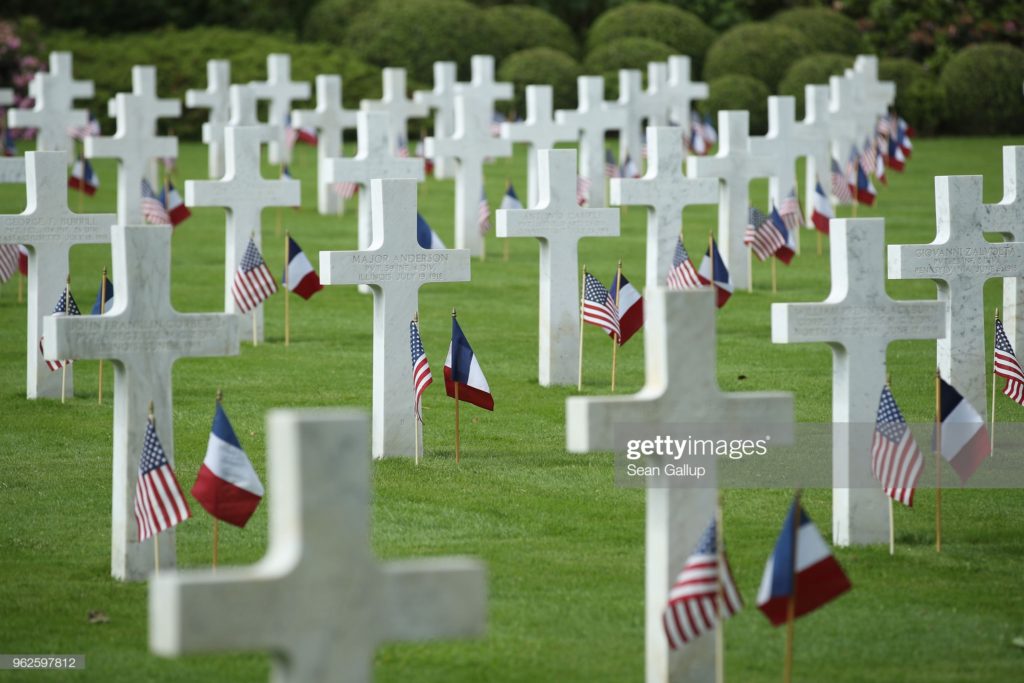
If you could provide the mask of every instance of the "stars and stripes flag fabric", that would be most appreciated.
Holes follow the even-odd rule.
[[[663,625],[671,650],[679,649],[703,634],[712,630],[720,620],[728,619],[743,607],[742,598],[737,588],[723,547],[719,554],[717,544],[717,525],[713,518],[693,552],[688,558],[669,591],[668,603],[663,615]]]
[[[617,313],[619,330],[617,334],[609,334],[617,339],[620,346],[628,342],[643,325],[643,299],[639,292],[630,282],[619,268],[609,290],[609,301]]]
[[[763,261],[769,258],[786,245],[786,237],[780,232],[771,217],[755,207],[749,207],[748,222],[743,241],[745,245],[753,249],[759,260]]]
[[[866,137],[859,159],[861,168],[868,174],[874,173],[876,167],[877,157],[877,151],[872,144],[870,139]]]
[[[75,316],[81,315],[80,310],[68,286],[66,286],[58,300],[53,310],[52,315],[58,316],[62,315]],[[55,371],[73,363],[72,359],[65,359],[63,360],[45,360],[46,365],[50,371]],[[40,354],[43,355],[43,337],[40,336],[39,345]]]
[[[757,599],[758,607],[775,627],[787,622],[789,601],[795,598],[795,617],[800,617],[826,604],[852,588],[850,582],[816,527],[797,499],[793,501],[772,554],[767,561]]]
[[[829,234],[829,228],[830,220],[835,217],[834,211],[831,202],[821,186],[820,181],[816,185],[811,216],[811,220],[816,230],[824,234]]]
[[[452,337],[444,367],[444,375],[447,395],[455,398],[455,383],[459,385],[458,400],[470,403],[486,410],[494,411],[494,402],[489,386],[471,346],[462,331],[454,315],[452,321]]]
[[[408,144],[404,137],[399,137],[397,143],[396,156],[399,158],[407,158],[410,156]]]
[[[839,165],[838,161],[833,157],[831,161],[831,192],[837,203],[843,205],[852,203],[853,199],[853,193],[845,175]]]
[[[257,508],[264,495],[264,488],[247,455],[243,449],[219,400],[216,407],[205,457],[190,493],[210,515],[238,527],[244,527]]]
[[[413,320],[410,324],[410,343],[411,351],[414,397],[414,407],[417,419],[423,422],[421,397],[432,382],[432,376],[420,335],[417,322]]]
[[[6,283],[14,274],[18,272],[19,260],[19,250],[17,244],[0,244],[0,283]]]
[[[791,232],[797,230],[803,225],[805,221],[797,195],[795,185],[783,200],[779,209],[779,213],[787,230]]]
[[[357,194],[359,187],[358,183],[347,181],[340,181],[333,184],[332,187],[333,191],[342,199],[349,200]]]
[[[710,115],[705,115],[703,124],[701,131],[706,143],[709,148],[718,143],[718,134]]]
[[[1001,321],[997,318],[995,322],[995,336],[993,368],[994,374],[1007,380],[1002,393],[1021,405],[1024,405],[1024,371],[1015,356],[1014,351],[1006,335]]]
[[[288,239],[288,261],[282,281],[288,290],[307,300],[324,288],[305,253],[294,239],[289,234]]]
[[[940,378],[940,385],[941,455],[953,467],[964,484],[991,453],[990,437],[983,418],[973,406],[953,387]]]
[[[80,156],[74,163],[68,181],[68,187],[74,190],[82,192],[89,196],[94,196],[100,184],[100,180],[89,160]]]
[[[888,386],[884,386],[880,398],[871,450],[871,467],[873,475],[881,484],[888,497],[908,507],[912,507],[915,490],[923,468],[923,459],[920,449],[899,408]]]
[[[161,192],[160,199],[166,210],[172,226],[176,227],[191,216],[191,212],[185,204],[180,194],[172,182],[168,180],[165,187]]]
[[[506,191],[502,198],[499,209],[506,210],[518,210],[524,208],[522,203],[516,193],[513,185],[510,182],[507,186]]]
[[[105,273],[101,278],[101,282],[98,288],[96,298],[93,306],[91,310],[91,315],[99,315],[110,310],[111,306],[110,302],[114,299],[114,286]]]
[[[666,278],[666,285],[669,290],[701,289],[704,285],[700,279],[680,235],[677,239],[677,243],[673,257],[673,262]]]
[[[591,324],[603,329],[611,335],[617,335],[619,331],[619,321],[614,304],[614,300],[610,298],[608,291],[600,281],[587,271],[584,276],[584,290],[582,300],[582,322]]]
[[[482,190],[479,204],[478,217],[478,227],[481,235],[484,235],[490,231],[491,227],[490,215],[491,213],[490,206],[486,196],[486,192]]]
[[[731,296],[733,291],[733,285],[731,281],[731,276],[718,249],[716,242],[712,239],[702,261],[697,275],[703,284],[709,285],[713,284],[716,295],[716,308],[722,308]]]
[[[606,148],[605,153],[604,175],[608,178],[614,178],[619,177],[619,168],[614,155],[610,148]]]
[[[277,285],[254,241],[251,237],[235,275],[231,289],[236,304],[242,313],[250,311],[277,291]]]
[[[153,421],[148,420],[144,444],[140,460],[134,502],[134,513],[140,542],[155,536],[161,532],[186,520],[191,516],[191,512],[173,470],[159,441]]]
[[[578,206],[583,207],[588,204],[591,185],[591,181],[587,178],[577,174],[576,193],[576,198]]]
[[[142,193],[141,208],[145,222],[150,224],[165,225],[171,225],[172,221],[162,201],[155,193],[148,180],[143,179],[141,183]]]
[[[101,131],[99,123],[95,116],[90,111],[87,123],[81,126],[69,126],[67,130],[69,136],[76,140],[83,140],[87,137],[100,135]]]
[[[782,236],[784,243],[780,248],[775,251],[774,256],[785,264],[789,265],[796,252],[796,247],[793,232],[788,229],[777,209],[773,207],[769,218],[775,230]]]
[[[420,247],[427,249],[447,249],[446,245],[432,228],[421,214],[417,213],[417,241]]]

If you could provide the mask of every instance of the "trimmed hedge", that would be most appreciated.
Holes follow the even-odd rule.
[[[865,46],[858,26],[852,19],[836,11],[822,7],[817,8],[805,7],[786,10],[773,16],[770,21],[799,30],[813,51],[855,55],[863,51]]]
[[[404,67],[409,71],[410,87],[428,87],[432,82],[432,66],[435,61],[445,60],[457,62],[461,79],[468,79],[470,58],[477,54],[492,54],[500,39],[484,11],[462,0],[379,0],[372,10],[358,14],[346,30],[344,45],[369,64],[380,67]]]
[[[532,48],[545,47],[560,51],[571,56],[576,56],[580,50],[572,30],[564,22],[548,12],[536,7],[520,5],[499,5],[485,10],[485,15],[499,41],[490,52],[500,61],[511,54]]]
[[[128,92],[131,88],[131,64],[156,65],[159,96],[184,99],[185,89],[205,87],[205,66],[208,59],[229,59],[232,63],[231,81],[237,83],[266,79],[266,56],[274,52],[291,54],[293,79],[311,81],[320,73],[344,73],[344,100],[349,107],[357,107],[360,99],[373,95],[380,87],[380,73],[342,49],[324,43],[299,43],[259,33],[216,27],[179,31],[171,29],[141,34],[126,34],[98,40],[82,32],[66,32],[52,33],[45,36],[46,49],[73,51],[76,73],[95,81],[95,97],[86,106],[101,119],[104,131],[113,131],[113,124],[106,116],[106,101],[118,92]],[[183,117],[161,124],[183,138],[199,138],[201,124],[207,117],[207,110],[183,107]]]
[[[695,67],[695,74],[700,73],[706,53],[714,40],[716,33],[694,14],[666,4],[645,2],[627,4],[607,11],[594,22],[587,35],[588,52],[594,52],[602,49],[612,42],[625,38],[641,38],[656,41],[669,47],[673,54],[690,55]]]
[[[648,62],[663,62],[676,53],[671,47],[654,40],[643,38],[622,38],[603,45],[589,53],[584,63],[589,74],[617,74],[618,69],[640,69],[646,74]]]
[[[730,74],[748,75],[758,79],[772,91],[776,91],[788,68],[799,59],[809,53],[810,49],[803,35],[795,29],[775,23],[749,23],[737,26],[724,33],[712,46],[708,53],[703,75],[705,80],[717,79]]]
[[[709,98],[702,103],[701,110],[711,115],[717,127],[717,112],[725,110],[747,110],[750,114],[750,135],[764,135],[768,129],[767,99],[771,93],[762,81],[749,76],[732,74],[709,81]]]
[[[915,61],[904,58],[881,58],[879,62],[879,80],[895,82],[896,89],[895,109],[905,118],[912,123],[918,132],[929,134],[936,132],[940,126],[945,108],[944,97],[936,79],[926,71],[924,67]]]
[[[317,42],[318,41],[341,44],[346,30],[358,14],[368,10],[372,11],[374,4],[371,0],[322,0],[311,8],[305,19],[302,36],[304,40]]]
[[[515,110],[522,119],[526,117],[525,85],[546,84],[553,86],[553,104],[556,109],[571,109],[576,106],[577,78],[582,72],[582,66],[567,53],[547,47],[537,47],[510,54],[501,64],[498,71],[499,80],[513,82],[515,90]]]
[[[974,134],[1024,134],[1024,117],[1021,113],[1022,105],[1022,83],[1024,79],[1024,50],[1003,44],[983,44],[969,47],[956,54],[947,64],[939,80],[945,92],[946,110],[949,123],[956,132]]]
[[[830,75],[842,75],[845,69],[853,66],[854,57],[840,54],[823,52],[809,55],[800,59],[790,66],[779,85],[778,91],[779,95],[788,95],[796,98],[796,109],[798,116],[804,109],[804,86],[808,84],[815,84],[828,85]]]

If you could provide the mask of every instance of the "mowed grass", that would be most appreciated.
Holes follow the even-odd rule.
[[[644,493],[615,487],[611,454],[569,455],[564,448],[564,404],[575,388],[542,389],[536,384],[537,243],[512,239],[510,261],[501,260],[502,241],[490,238],[487,261],[473,261],[471,283],[425,285],[420,296],[421,333],[436,377],[441,373],[454,305],[495,395],[496,412],[463,408],[462,465],[453,463],[453,408],[438,381],[425,395],[426,458],[419,467],[400,459],[374,463],[373,549],[383,559],[464,554],[483,558],[489,569],[488,632],[478,640],[385,645],[377,651],[376,680],[441,682],[634,681],[643,678]],[[254,681],[268,678],[268,656],[258,652],[159,659],[147,650],[146,585],[118,583],[109,577],[112,371],[106,363],[105,403],[96,405],[97,361],[76,362],[73,401],[24,400],[25,311],[12,280],[0,293],[0,653],[86,653],[89,668],[72,676],[89,681]],[[1024,653],[1010,642],[1024,631],[1024,542],[1021,538],[1024,496],[1017,490],[948,491],[944,497],[944,549],[940,556],[933,549],[934,492],[923,489],[913,510],[896,510],[897,555],[880,546],[835,551],[855,586],[848,595],[797,623],[796,680],[862,681],[877,678],[918,682],[1015,680],[1024,666]],[[355,406],[370,409],[372,299],[349,287],[329,287],[310,301],[292,300],[292,346],[283,347],[283,294],[267,302],[267,344],[243,346],[239,357],[182,360],[174,370],[176,470],[188,489],[204,455],[217,387],[225,391],[225,407],[258,472],[265,474],[265,412],[279,406]],[[825,344],[778,346],[770,342],[770,302],[820,300],[829,292],[828,255],[815,256],[813,233],[804,232],[804,254],[779,272],[779,294],[770,295],[768,266],[755,264],[756,293],[739,292],[718,317],[718,379],[724,391],[783,390],[794,392],[799,421],[829,421],[832,353]],[[757,586],[793,492],[734,490],[725,492],[725,524],[732,565],[748,607],[726,626],[728,679],[742,683],[779,680],[784,638],[754,607]],[[929,242],[935,233],[933,175],[984,174],[986,202],[1001,199],[1001,147],[1024,139],[918,140],[906,174],[893,174],[874,209],[861,209],[861,216],[885,216],[889,243]],[[198,209],[173,237],[173,303],[181,311],[216,311],[223,298],[223,210]],[[302,147],[292,171],[303,183],[303,209],[266,210],[263,222],[264,253],[275,274],[283,264],[283,237],[275,232],[278,215],[317,265],[319,250],[355,248],[355,205],[341,218],[316,214],[313,151]],[[889,349],[895,391],[909,422],[932,420],[934,342],[899,342]],[[645,209],[623,210],[622,238],[584,240],[580,260],[607,283],[620,256],[632,281],[644,282]],[[267,549],[265,503],[244,530],[221,525],[221,562],[250,565]],[[177,530],[179,566],[202,569],[210,564],[212,520],[194,503],[195,516]],[[83,245],[72,252],[73,291],[83,309],[91,304],[109,249]],[[432,179],[419,187],[420,210],[448,244],[452,244],[453,186]],[[608,392],[611,342],[593,327],[585,335],[585,394]],[[508,177],[525,193],[525,152],[487,167],[488,197],[496,207]],[[623,394],[643,385],[643,341],[639,336],[619,353],[618,380]],[[687,246],[697,258],[716,210],[702,206],[685,212]],[[102,189],[83,209],[113,211],[116,174],[112,162],[99,161]],[[831,525],[830,490],[806,491],[806,507],[827,539]],[[181,177],[205,178],[206,148],[189,142],[181,146]],[[889,293],[900,298],[935,298],[931,282],[890,282]],[[25,207],[23,190],[0,186],[0,211],[13,214]],[[1,680],[57,680],[73,675],[2,672]],[[987,312],[1000,301],[1000,283],[988,283]],[[110,623],[88,624],[89,610],[106,612]],[[754,182],[752,195],[763,208],[766,183]],[[1019,410],[1001,397],[1000,418]],[[253,604],[253,618],[275,621]]]

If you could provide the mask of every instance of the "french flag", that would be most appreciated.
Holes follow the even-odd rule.
[[[786,228],[785,223],[777,209],[773,205],[770,218],[775,227],[783,239],[783,244],[775,251],[774,256],[788,266],[795,254],[795,242],[792,233]]]
[[[766,565],[757,599],[758,606],[773,625],[778,626],[787,623],[790,599],[795,599],[794,617],[799,617],[824,605],[849,590],[852,585],[801,504],[795,499],[790,509],[773,552]],[[797,513],[799,517],[799,530],[795,524]]]
[[[191,491],[192,495],[213,517],[243,528],[263,498],[264,489],[246,454],[242,449],[231,425],[222,407],[218,401],[205,457],[196,481]]]
[[[643,325],[643,300],[641,295],[619,269],[617,276],[609,290],[609,303],[616,303],[620,328],[619,337],[619,346],[625,344]],[[614,336],[614,333],[609,333],[609,336]]]
[[[299,127],[296,131],[297,141],[312,146],[316,146],[318,142],[318,136],[315,128],[308,127]]]
[[[79,158],[73,165],[71,175],[68,180],[68,187],[75,190],[82,192],[89,196],[94,196],[100,184],[99,178],[88,159]]]
[[[458,383],[458,399],[493,412],[494,404],[489,386],[472,349],[453,314],[452,323],[452,338],[444,366],[444,377],[447,396],[455,398],[455,384]]]
[[[95,302],[91,310],[91,315],[100,315],[110,310],[111,306],[110,302],[114,299],[114,286],[104,273],[96,296]]]
[[[705,254],[698,272],[698,277],[705,286],[711,284],[713,276],[716,295],[716,308],[722,308],[732,295],[733,287],[730,274],[721,256],[716,244],[713,240]]]
[[[897,139],[894,137],[889,140],[889,153],[887,157],[887,161],[889,168],[900,173],[904,170],[906,162],[906,157]]]
[[[294,239],[288,236],[288,262],[283,282],[289,290],[308,300],[313,295],[324,288],[318,276],[304,252]]]
[[[421,214],[417,213],[417,241],[420,247],[427,249],[446,249],[446,246],[437,234],[426,221]]]
[[[829,227],[830,221],[834,216],[834,211],[830,201],[819,182],[816,185],[813,201],[811,219],[814,226],[818,231],[824,234],[829,234]]]
[[[874,205],[877,192],[861,165],[857,163],[857,168],[856,172],[857,176],[856,196],[858,202],[867,206],[872,206]]]
[[[965,483],[991,452],[990,438],[983,418],[971,404],[953,387],[940,378],[941,436],[941,452],[944,459],[949,462],[960,478]]]
[[[177,227],[182,222],[191,216],[190,212],[179,193],[172,182],[168,181],[166,191],[162,191],[160,199],[164,205],[170,219],[173,227]]]

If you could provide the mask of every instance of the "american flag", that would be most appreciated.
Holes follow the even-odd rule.
[[[67,285],[61,295],[52,313],[54,315],[64,315],[77,316],[81,314],[76,302]],[[66,365],[70,365],[73,361],[69,359],[65,360],[57,360],[53,361],[47,360],[45,362],[50,371],[55,371],[60,369]],[[43,355],[43,337],[40,337],[39,344],[40,355]]]
[[[582,304],[582,317],[583,321],[600,327],[610,334],[618,335],[620,331],[618,316],[616,312],[616,306],[608,291],[599,280],[589,273],[585,273],[584,290]]]
[[[239,309],[243,313],[253,309],[266,299],[277,291],[277,285],[253,239],[251,237],[232,284],[232,294]]]
[[[866,174],[870,175],[874,173],[876,169],[877,151],[869,138],[866,138],[859,158],[861,167]]]
[[[413,374],[413,384],[415,396],[415,411],[418,419],[422,422],[422,409],[421,398],[426,389],[432,382],[432,376],[419,332],[417,323],[413,320],[410,324],[410,340]]]
[[[144,445],[139,464],[139,470],[134,503],[134,513],[138,530],[138,541],[143,541],[188,519],[191,515],[188,504],[157,436],[153,421],[149,419],[147,426]]]
[[[407,142],[404,137],[400,137],[397,143],[397,158],[409,158],[409,150]]]
[[[688,254],[681,237],[679,237],[677,243],[673,259],[673,263],[668,273],[666,280],[667,288],[671,290],[699,289],[704,286],[700,280]]]
[[[482,188],[481,195],[479,204],[478,223],[479,230],[481,235],[485,235],[491,228],[490,214],[491,210],[485,192]]]
[[[747,227],[743,243],[753,249],[759,260],[763,261],[771,257],[779,249],[786,245],[786,241],[769,216],[765,214],[755,207],[750,207]]]
[[[805,222],[796,192],[795,186],[782,201],[779,212],[787,229],[791,231],[798,230]]]
[[[995,322],[994,374],[1007,379],[1003,393],[1019,404],[1024,405],[1024,371],[1016,358],[1012,347],[1004,331],[1002,323],[998,318]]]
[[[5,283],[18,271],[19,251],[17,244],[0,244],[0,283]]]
[[[576,193],[577,204],[582,207],[588,205],[591,183],[589,179],[577,174]]]
[[[912,506],[915,488],[923,467],[923,459],[919,448],[888,386],[882,390],[872,445],[871,469],[874,476],[882,485],[885,492],[890,498],[907,506]]]
[[[835,158],[831,159],[831,191],[838,204],[850,204],[853,200],[853,194],[846,177]]]
[[[717,546],[717,524],[713,519],[694,551],[687,560],[670,590],[668,603],[663,616],[663,625],[670,646],[673,650],[678,649],[715,627],[718,621],[731,617],[743,607],[743,602],[734,580],[724,549],[719,554]]]
[[[614,155],[611,149],[606,148],[605,161],[605,170],[604,175],[609,178],[619,177],[619,168]]]
[[[160,199],[155,193],[148,180],[142,179],[142,193],[141,208],[145,222],[150,224],[167,225],[171,225],[172,222],[166,208]]]
[[[100,126],[98,121],[94,116],[90,114],[87,123],[81,126],[69,126],[67,130],[69,136],[76,140],[83,140],[87,137],[92,136],[99,136],[101,132]]]
[[[357,194],[359,187],[357,183],[348,181],[334,182],[333,188],[336,194],[341,198],[347,200],[352,198]]]

